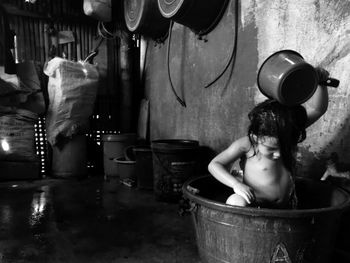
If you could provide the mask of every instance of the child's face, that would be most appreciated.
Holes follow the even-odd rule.
[[[269,159],[276,160],[277,160],[281,157],[280,152],[280,147],[278,141],[278,139],[274,137],[265,136],[263,137],[258,138],[258,152],[263,156]]]

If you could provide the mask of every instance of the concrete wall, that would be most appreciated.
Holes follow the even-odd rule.
[[[146,96],[150,101],[150,123],[151,139],[168,138],[182,138],[199,140],[201,145],[207,146],[217,152],[223,150],[234,140],[246,134],[248,111],[258,102],[265,99],[256,86],[256,76],[260,65],[271,53],[283,49],[292,49],[302,54],[306,61],[313,65],[321,65],[330,71],[331,75],[341,81],[338,89],[329,88],[330,102],[328,112],[307,131],[308,138],[300,146],[299,158],[302,165],[302,172],[313,175],[320,174],[324,168],[324,160],[333,151],[338,152],[341,161],[348,162],[350,155],[350,125],[349,121],[350,96],[348,87],[350,76],[350,1],[320,0],[240,0],[238,6],[238,38],[237,53],[232,75],[229,82],[230,69],[213,85],[205,90],[204,86],[216,77],[227,63],[234,44],[235,1],[231,0],[225,14],[215,29],[206,36],[206,41],[198,39],[191,30],[175,22],[172,32],[169,66],[174,86],[179,96],[186,101],[187,107],[182,107],[176,100],[171,90],[167,74],[167,40],[162,44],[149,43],[146,61]]]

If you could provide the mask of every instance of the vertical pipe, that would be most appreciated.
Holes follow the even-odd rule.
[[[18,16],[14,17],[15,29],[14,28],[15,32],[15,45],[16,45],[14,49],[15,53],[15,63],[17,63],[21,60],[19,59],[20,49],[20,42],[18,37],[19,35],[19,22],[20,18],[21,17]]]
[[[35,61],[39,62],[40,60],[41,62],[41,54],[40,39],[39,24],[39,20],[37,19],[33,19],[33,24],[34,36],[34,41],[35,47],[34,45],[35,53]]]
[[[73,45],[72,43],[68,43],[67,46],[68,54],[68,58],[69,60],[73,60],[72,51],[72,45]],[[67,25],[67,30],[72,31],[72,25]]]
[[[81,45],[80,28],[80,24],[76,24],[75,27],[75,39],[76,43],[75,41],[76,55],[76,61],[80,61],[81,59]]]
[[[85,53],[84,60],[88,55],[90,50],[89,49],[88,31],[88,28],[85,24],[84,27],[84,37],[85,49]]]
[[[28,21],[23,21],[24,35],[24,41],[26,44],[24,45],[25,47],[24,59],[26,60],[30,60],[31,58],[31,51],[30,47],[31,45],[29,23]]]
[[[49,26],[47,23],[44,23],[44,32],[43,30],[44,38],[44,46],[45,56],[45,60],[49,60],[50,56],[50,41],[49,39],[50,37],[48,32]]]
[[[120,81],[120,111],[119,109],[120,130],[123,132],[132,132],[135,130],[134,119],[134,114],[133,114],[135,106],[133,102],[134,98],[133,71],[133,52],[134,50],[133,45],[132,34],[124,32],[122,33],[120,38],[119,59],[119,71]]]
[[[21,61],[25,60],[26,46],[26,41],[24,33],[24,22],[22,17],[19,17],[18,20],[19,20],[18,27],[18,34],[17,38],[18,44],[18,58],[19,62],[23,62]]]
[[[70,44],[65,43],[67,44],[61,44],[62,52],[62,57],[67,59],[71,59],[69,58],[68,49],[68,45]],[[65,31],[67,30],[67,24],[62,24],[62,29],[60,30]]]
[[[40,51],[40,55],[41,61],[39,61],[43,64],[44,63],[46,59],[45,54],[45,47],[44,34],[45,36],[44,28],[44,24],[42,20],[40,20],[39,19],[38,24],[39,30],[38,28],[39,34]]]

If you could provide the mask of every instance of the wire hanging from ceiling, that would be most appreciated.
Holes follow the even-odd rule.
[[[226,86],[229,82],[232,76],[236,58],[237,51],[238,33],[238,21],[239,23],[238,16],[239,15],[238,8],[239,0],[235,0],[235,10],[234,17],[235,15],[234,24],[234,33],[233,44],[230,56],[227,62],[221,72],[211,81],[202,87],[206,89],[211,86],[219,80],[225,73],[228,69],[230,65],[232,65]],[[174,23],[175,22],[171,21],[169,28],[167,48],[167,55],[166,59],[167,67],[167,73],[170,85],[173,92],[178,102],[184,107],[186,107],[186,105],[185,100],[179,97],[173,84],[170,71],[170,48],[171,44],[172,28]]]
[[[204,88],[208,88],[221,78],[227,70],[231,64],[233,64],[232,65],[229,77],[227,81],[227,83],[229,82],[232,76],[233,70],[235,63],[236,55],[237,51],[238,31],[238,14],[239,16],[238,9],[238,4],[239,0],[236,0],[235,3],[235,17],[234,24],[235,22],[234,29],[234,36],[233,47],[231,52],[230,57],[227,63],[223,69],[220,74],[218,74],[216,78],[215,78],[210,82],[204,86]]]
[[[112,39],[116,38],[119,34],[117,27],[114,28],[113,31],[112,31],[106,27],[105,23],[101,21],[98,21],[97,28],[98,35],[102,37],[103,38],[108,39]]]
[[[172,21],[170,22],[168,38],[167,53],[167,57],[166,61],[167,65],[167,71],[168,77],[171,87],[172,90],[178,102],[184,107],[186,107],[186,105],[185,101],[178,96],[172,81],[170,71],[170,65],[169,61],[170,53],[170,48],[171,38],[172,34],[171,33],[174,22]]]

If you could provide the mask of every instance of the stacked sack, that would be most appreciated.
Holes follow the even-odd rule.
[[[7,75],[1,71],[0,86],[0,168],[1,172],[0,176],[0,180],[33,179],[40,177],[40,159],[36,152],[35,137],[35,126],[38,121],[39,115],[44,113],[45,109],[45,104],[37,71],[37,66],[32,62],[24,62],[16,65],[16,75]]]

